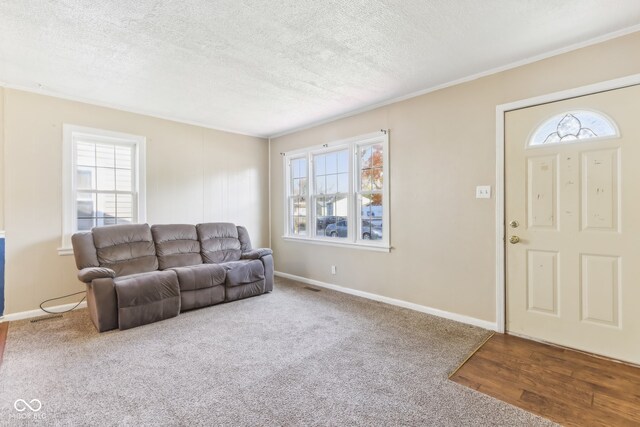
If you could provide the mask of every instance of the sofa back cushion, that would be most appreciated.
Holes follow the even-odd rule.
[[[182,267],[202,264],[202,258],[200,252],[200,244],[195,225],[183,224],[169,224],[165,225],[152,225],[151,230],[155,244],[160,270],[177,267]]]
[[[202,258],[205,263],[219,263],[239,260],[241,256],[241,244],[238,235],[238,231],[235,225],[231,223],[206,223],[196,225],[199,242],[200,240]]]
[[[148,224],[127,224],[93,228],[92,232],[98,260],[100,266],[113,269],[118,277],[131,274],[154,271],[158,269],[158,261],[151,231]]]
[[[248,252],[252,250],[252,246],[250,238],[248,232],[244,226],[237,226],[238,238],[240,242],[241,246],[241,251],[244,252]]]

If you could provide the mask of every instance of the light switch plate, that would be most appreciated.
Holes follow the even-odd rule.
[[[476,189],[476,198],[480,199],[481,198],[491,198],[491,187],[490,185],[486,185],[484,186],[477,186]]]

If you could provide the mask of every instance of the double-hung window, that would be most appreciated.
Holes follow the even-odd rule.
[[[62,248],[58,251],[62,254],[69,252],[71,234],[80,231],[86,231],[99,226],[145,222],[144,185],[144,149],[145,137],[74,126],[64,125],[64,164],[63,169],[64,197],[63,216],[64,226]]]
[[[389,232],[388,137],[386,130],[371,134],[310,148],[285,153],[286,189],[286,238],[341,245],[351,245],[384,250],[389,250]]]

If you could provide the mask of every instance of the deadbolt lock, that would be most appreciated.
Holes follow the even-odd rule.
[[[514,235],[509,238],[509,242],[512,244],[516,244],[520,242],[520,238],[518,236]]]
[[[509,223],[509,224],[511,228],[517,228],[519,226],[519,222],[515,220],[514,220]]]

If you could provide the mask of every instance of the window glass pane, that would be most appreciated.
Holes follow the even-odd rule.
[[[112,217],[106,217],[102,218],[97,218],[96,221],[96,226],[101,227],[101,226],[114,225],[116,224],[116,218]]]
[[[294,198],[292,201],[292,207],[291,205],[292,213],[292,219],[291,223],[292,233],[298,235],[302,234],[302,235],[306,234],[306,219],[307,211],[306,213],[307,203],[305,198],[299,197],[301,198]]]
[[[349,174],[347,173],[342,173],[338,175],[338,192],[341,193],[348,193],[349,191]]]
[[[77,221],[77,225],[78,231],[88,231],[95,226],[95,219],[93,218],[86,218],[80,219],[80,217]]]
[[[293,161],[292,166],[292,174],[294,178],[300,178],[305,175],[304,174],[305,170],[302,166],[302,159],[297,159]]]
[[[294,233],[300,235],[306,235],[306,217],[296,217],[295,222],[295,228]]]
[[[303,175],[300,174],[302,173],[300,165],[300,159],[295,159],[291,161],[291,174],[292,178],[299,178]]]
[[[330,196],[316,198],[315,214],[316,216],[316,235],[322,237],[327,236],[331,236],[331,226],[335,230],[335,224],[337,220],[335,212],[335,197]]]
[[[115,146],[115,167],[119,169],[132,169],[133,151],[133,147],[121,146]]]
[[[371,191],[372,189],[372,170],[370,169],[364,169],[362,170],[361,171],[361,180],[360,178],[361,183],[360,187],[361,191]]]
[[[368,147],[361,147],[360,152],[360,168],[362,169],[366,169],[371,167],[372,165],[372,160],[371,162],[372,154],[372,150],[370,146],[366,146]]]
[[[132,223],[132,218],[117,218],[116,221],[117,224],[128,224]]]
[[[372,190],[382,190],[383,188],[383,169],[381,168],[372,168],[370,174],[371,172],[371,180]]]
[[[336,193],[338,188],[338,178],[336,174],[326,175],[326,193],[329,194]]]
[[[348,195],[342,196],[331,196],[317,197],[315,209],[316,221],[316,235],[321,236],[346,238],[348,233],[347,223],[348,207]]]
[[[348,234],[347,223],[345,219],[338,218],[338,217],[333,216],[327,218],[327,222],[326,227],[322,234],[326,237],[339,238],[346,238]]]
[[[323,155],[318,155],[314,157],[313,167],[314,165],[314,172],[315,176],[322,175],[326,174],[326,169],[325,165],[326,163],[325,156]]]
[[[116,197],[116,218],[131,218],[133,215],[133,196],[130,194],[118,194]]]
[[[77,217],[80,218],[91,218],[96,216],[96,194],[78,192],[76,197]]]
[[[91,190],[96,188],[95,175],[95,168],[91,167],[78,166],[76,172],[76,188],[79,190]]]
[[[76,164],[80,166],[95,166],[95,144],[91,143],[78,142],[76,145]]]
[[[371,148],[371,167],[377,168],[381,168],[383,165],[383,149],[382,144],[374,144]]]
[[[307,183],[308,179],[305,177],[300,179],[300,195],[306,195],[308,190],[307,189]]]
[[[539,145],[553,143],[559,143],[601,137],[612,137],[617,136],[617,131],[615,126],[609,119],[602,115],[593,111],[577,110],[559,114],[552,117],[537,128],[530,140],[528,145]]]
[[[379,240],[383,238],[383,199],[382,194],[370,194],[362,196],[361,215],[361,238],[367,240]]]
[[[113,191],[115,188],[115,170],[111,168],[107,168],[97,167],[97,182],[96,188],[100,191]]]
[[[316,176],[315,182],[316,186],[316,194],[324,194],[327,192],[326,187],[326,180],[324,175],[320,176]]]
[[[96,144],[96,163],[98,167],[108,167],[112,168],[115,167],[115,146],[111,145],[100,144]]]
[[[360,191],[374,191],[383,189],[383,149],[382,144],[372,144],[374,145],[360,148]]]
[[[343,195],[341,196],[337,196],[335,199],[335,207],[334,211],[337,216],[346,218],[348,215],[348,197],[347,195]]]
[[[299,195],[300,195],[300,179],[298,178],[294,178],[292,181],[292,192],[291,194],[296,196]]]
[[[331,215],[329,209],[328,211],[328,206],[330,203],[331,198],[329,197],[316,197],[316,201],[315,212],[316,218],[321,219],[319,218],[325,217]]]
[[[333,174],[337,173],[337,153],[333,152],[334,153],[329,153],[325,155],[326,159],[326,169],[325,173],[329,174]]]
[[[349,171],[349,154],[347,150],[343,150],[343,151],[338,152],[338,168],[337,172],[342,173],[348,173]]]
[[[132,191],[132,171],[124,169],[116,169],[115,172],[116,186],[116,190],[121,191]]]
[[[101,218],[116,218],[116,194],[97,194],[97,210],[96,217]]]
[[[329,222],[326,228],[324,233],[325,237],[337,238],[341,238],[343,239],[348,237],[348,220],[344,217],[331,217]]]

